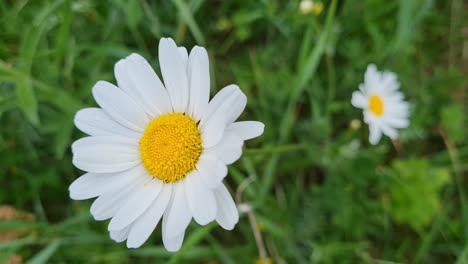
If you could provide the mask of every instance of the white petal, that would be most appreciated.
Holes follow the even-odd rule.
[[[161,190],[163,183],[159,180],[153,178],[150,182],[138,186],[136,192],[130,196],[125,203],[119,210],[109,223],[108,230],[112,231],[119,230],[127,226],[145,212],[145,211],[152,203],[156,198]]]
[[[381,122],[379,125],[380,128],[383,134],[387,135],[389,137],[393,140],[397,138],[398,137],[398,133],[395,129],[391,127],[387,124],[385,122]]]
[[[388,116],[384,117],[386,123],[393,127],[398,128],[404,128],[409,126],[409,122],[408,119],[404,118],[399,118],[391,116],[392,117]]]
[[[226,165],[230,165],[236,161],[241,157],[242,153],[243,140],[236,135],[232,132],[227,130],[224,134],[223,138],[218,144],[213,147],[206,149],[206,152],[220,158]]]
[[[389,116],[407,119],[409,115],[409,104],[406,102],[399,102],[401,103],[394,104],[390,106],[389,106],[387,110],[385,110],[385,115],[389,115]]]
[[[142,215],[133,223],[127,242],[127,248],[137,248],[141,246],[150,236],[158,224],[162,216],[167,207],[169,201],[171,197],[172,189],[172,185],[168,184],[165,184],[157,197],[143,215]]]
[[[101,136],[99,137],[88,137],[82,138],[74,142],[71,147],[72,148],[73,158],[72,163],[78,168],[85,171],[97,173],[108,173],[122,171],[130,168],[140,163],[140,154],[138,150],[138,141],[121,137]]]
[[[143,132],[149,120],[146,114],[125,92],[112,84],[104,81],[98,81],[93,88],[93,95],[96,101],[106,113],[119,123],[135,131]]]
[[[173,238],[178,236],[184,233],[186,229],[190,222],[192,216],[188,207],[185,192],[183,183],[177,182],[172,184],[173,188],[171,199],[168,205],[164,214],[163,219],[162,229],[163,237],[169,238]]]
[[[373,64],[369,64],[367,67],[365,74],[365,85],[371,89],[367,89],[365,90],[369,91],[375,88],[375,87],[379,87],[380,75],[378,71],[376,66]]]
[[[202,180],[208,187],[213,189],[218,187],[222,182],[225,176],[226,178],[228,171],[227,166],[215,156],[205,152],[200,157],[198,162],[196,168]]]
[[[236,206],[229,192],[223,184],[217,189],[215,190],[215,194],[217,202],[217,213],[216,220],[220,225],[222,227],[227,230],[232,230],[239,219],[238,211]]]
[[[235,85],[228,85],[219,91],[210,101],[208,106],[202,115],[202,117],[200,121],[200,125],[202,125],[206,123],[218,110],[224,103],[226,101],[230,98],[235,96],[236,92],[239,88]]]
[[[188,64],[188,72],[190,88],[190,95],[189,104],[187,109],[187,113],[193,117],[197,121],[201,120],[201,116],[207,107],[208,106],[210,87],[210,81],[209,64],[208,55],[205,49],[201,47],[195,46],[190,53]]]
[[[365,83],[363,84],[359,84],[359,90],[366,98],[369,93],[368,89]]]
[[[234,122],[241,115],[245,108],[247,103],[247,98],[245,94],[240,91],[240,88],[239,90],[240,94],[236,97],[236,99],[232,102],[230,106],[226,107],[228,110],[226,114],[227,114],[227,124],[230,124]],[[230,103],[228,100],[225,104]]]
[[[90,209],[91,213],[96,220],[104,220],[113,217],[124,204],[127,199],[132,195],[139,185],[149,182],[152,179],[145,174],[136,175],[137,178],[133,181],[129,183],[120,190],[115,190],[107,192],[98,197],[93,203]]]
[[[183,233],[174,237],[168,237],[163,234],[163,242],[165,247],[167,251],[172,252],[176,252],[181,248],[184,238],[185,233]]]
[[[351,103],[354,107],[361,108],[366,108],[368,105],[368,101],[366,97],[359,91],[354,91],[352,95]]]
[[[168,113],[172,111],[172,106],[170,102],[169,96],[161,81],[149,63],[141,56],[135,53],[116,63],[114,70],[118,85],[123,90],[140,105],[151,118],[164,113]]]
[[[205,148],[209,148],[217,144],[222,139],[225,129],[227,123],[225,115],[223,113],[219,113],[219,114],[212,115],[214,116],[202,127],[198,127],[201,131],[202,145]]]
[[[92,136],[122,136],[132,138],[140,138],[142,134],[123,126],[116,122],[101,109],[99,108],[85,108],[77,112],[74,118],[74,122],[77,128],[83,132],[88,134]]]
[[[202,126],[215,116],[218,115],[225,115],[226,123],[229,124],[233,122],[237,119],[244,109],[247,102],[247,98],[237,85],[228,85],[218,92],[212,100],[210,101],[208,106],[204,112],[201,119],[201,124]]]
[[[185,189],[188,206],[193,216],[195,221],[201,225],[205,225],[214,220],[215,220],[217,210],[215,197],[212,190],[209,189],[202,181],[197,171],[196,170],[187,175],[183,182],[185,186]]]
[[[161,70],[165,86],[170,96],[174,112],[184,113],[188,104],[189,96],[187,73],[185,63],[180,55],[176,45],[172,39],[168,38],[162,38],[159,43],[159,58]]]
[[[243,140],[247,140],[258,137],[259,136],[263,134],[265,125],[263,123],[256,121],[243,121],[239,122],[235,122],[227,126],[226,132],[232,132],[242,139]]]
[[[138,165],[128,170],[116,173],[87,173],[75,180],[69,187],[70,197],[75,200],[82,200],[91,198],[96,197],[104,193],[114,190],[118,190],[122,188],[131,182],[135,180],[136,176],[140,174],[144,173],[144,167]]]
[[[369,142],[374,145],[375,145],[380,141],[382,134],[380,130],[376,124],[372,123],[370,124],[369,125]]]
[[[232,119],[238,117],[239,109],[244,109],[246,101],[246,97],[236,85],[230,85],[219,92],[209,104],[200,122],[199,127],[202,133],[203,148],[209,148],[217,144],[221,139],[224,133],[225,128],[228,123],[232,123]]]
[[[117,242],[118,243],[122,242],[127,239],[128,236],[130,231],[131,226],[127,226],[121,230],[110,231],[110,235],[111,239]]]
[[[382,87],[385,87],[385,91],[388,92],[390,92],[395,91],[399,89],[400,84],[398,81],[397,75],[395,73],[388,71],[384,71],[381,75],[381,79]]]
[[[383,97],[385,103],[389,105],[397,105],[403,101],[404,99],[404,95],[400,92],[396,91],[398,92],[392,92],[391,94],[387,94],[387,95]]]
[[[179,54],[183,61],[185,66],[184,69],[188,68],[187,67],[188,61],[188,53],[186,48],[182,46],[177,48],[179,49],[178,50]]]

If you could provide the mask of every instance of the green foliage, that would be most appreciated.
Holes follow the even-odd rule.
[[[425,228],[441,210],[440,193],[443,186],[450,182],[450,177],[448,169],[434,167],[430,166],[428,160],[422,159],[409,159],[407,160],[395,160],[389,173],[392,183],[388,186],[389,190],[389,207],[388,209],[397,222],[407,224],[417,231],[422,232]]]
[[[450,139],[455,143],[462,143],[466,135],[466,131],[464,126],[466,117],[464,114],[464,108],[460,105],[456,104],[454,105],[449,105],[442,108],[440,112],[441,125],[445,128],[447,132]]]
[[[98,79],[114,82],[113,69],[115,62],[133,52],[142,54],[158,71],[157,44],[160,37],[173,37],[178,44],[189,48],[195,45],[206,46],[210,56],[212,94],[230,83],[237,83],[248,97],[248,105],[240,120],[260,120],[266,124],[263,137],[247,142],[243,157],[229,168],[229,176],[225,181],[231,191],[252,207],[269,257],[279,263],[466,263],[468,234],[468,143],[466,135],[466,42],[467,3],[460,0],[442,1],[326,0],[321,15],[303,15],[299,10],[299,1],[272,1],[228,0],[224,1],[184,0],[161,1],[24,0],[20,1],[0,1],[0,190],[0,204],[9,204],[35,215],[36,221],[0,221],[0,240],[5,232],[21,230],[25,234],[0,244],[0,264],[16,253],[32,263],[251,263],[260,257],[248,216],[243,213],[234,231],[226,231],[213,224],[203,227],[192,224],[187,232],[183,248],[176,254],[167,252],[162,245],[159,227],[143,247],[132,251],[108,238],[107,222],[95,222],[89,214],[90,201],[71,201],[68,195],[68,186],[83,173],[72,166],[70,148],[71,142],[83,136],[73,125],[73,116],[79,108],[95,106],[90,89]],[[369,62],[397,74],[406,100],[410,102],[410,127],[400,130],[399,140],[384,138],[376,147],[367,143],[368,127],[362,120],[362,113],[350,105],[351,94],[363,80],[364,71]]]

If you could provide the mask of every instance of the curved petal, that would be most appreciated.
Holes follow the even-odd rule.
[[[74,118],[74,122],[77,128],[83,132],[92,136],[120,136],[132,138],[136,138],[137,139],[141,137],[141,133],[139,133],[124,126],[116,122],[101,109],[99,108],[87,108],[80,110],[76,113]]]
[[[398,137],[398,133],[397,130],[391,127],[387,124],[382,121],[379,125],[380,129],[382,132],[382,133],[386,135],[393,140],[397,138]]]
[[[224,133],[225,128],[227,124],[232,122],[230,119],[237,118],[239,112],[240,115],[239,109],[243,109],[245,107],[246,97],[238,87],[234,85],[230,85],[219,92],[220,96],[216,95],[210,103],[201,120],[199,126],[202,133],[203,148],[209,148],[217,144],[221,139]],[[226,92],[222,91],[226,90]]]
[[[265,125],[263,123],[256,121],[243,121],[239,122],[235,122],[227,126],[226,132],[231,132],[235,134],[243,140],[247,140],[258,137],[259,136],[263,134]]]
[[[185,66],[184,69],[187,69],[188,59],[188,53],[186,48],[182,46],[181,46],[177,48],[180,56],[181,57],[183,61]]]
[[[176,252],[181,248],[184,238],[185,232],[181,234],[174,237],[168,237],[163,234],[163,243],[167,251],[172,252]]]
[[[384,87],[386,92],[390,92],[398,90],[400,86],[400,84],[398,81],[397,75],[395,73],[388,71],[384,71],[383,73],[382,71],[381,77],[382,87]]]
[[[115,75],[119,87],[133,99],[153,118],[158,115],[172,112],[172,107],[168,94],[161,81],[149,63],[141,56],[135,53],[128,56],[128,57],[117,62],[114,68]]]
[[[405,118],[401,118],[390,116],[392,117],[387,116],[386,118],[385,116],[385,122],[391,126],[397,128],[405,128],[409,126],[409,120]]]
[[[70,197],[75,200],[82,200],[96,197],[102,194],[107,192],[121,189],[134,180],[137,175],[144,173],[144,168],[138,165],[134,167],[125,171],[120,172],[116,173],[87,173],[76,179],[69,187]]]
[[[107,192],[98,197],[93,203],[90,209],[91,213],[96,220],[104,220],[113,217],[124,204],[128,198],[137,188],[139,186],[151,181],[151,178],[144,174],[137,175],[135,180],[129,183],[120,190],[115,190]]]
[[[188,207],[185,192],[183,183],[177,182],[172,184],[173,188],[171,199],[167,207],[163,217],[162,229],[163,237],[169,238],[173,238],[178,236],[184,233],[186,229],[190,222],[192,216]]]
[[[201,225],[205,225],[214,220],[215,220],[217,210],[215,197],[213,193],[202,181],[198,172],[194,169],[184,180],[185,190],[188,206],[192,214],[195,221]]]
[[[382,134],[380,130],[376,124],[372,123],[370,124],[369,125],[369,142],[373,145],[375,145],[380,141]]]
[[[380,76],[380,75],[375,64],[369,64],[366,69],[366,71],[364,76],[365,86],[366,84],[367,88],[372,87],[378,87]]]
[[[202,117],[200,121],[200,125],[204,125],[218,110],[229,98],[234,97],[239,87],[235,85],[228,85],[222,89],[217,93],[215,95],[211,100],[208,105],[206,109],[202,114]]]
[[[241,157],[242,153],[243,140],[236,135],[232,132],[227,130],[224,134],[223,138],[218,144],[213,147],[206,149],[207,153],[213,153],[214,156],[218,157],[227,165],[231,164],[238,160]]]
[[[239,219],[239,216],[237,208],[229,192],[224,185],[222,185],[215,190],[215,194],[217,202],[217,213],[216,220],[220,226],[227,230],[232,230]]]
[[[172,190],[172,186],[169,184],[165,184],[157,197],[143,215],[142,215],[133,223],[127,242],[127,248],[137,248],[141,246],[150,236],[158,224],[163,214],[166,209],[168,204],[171,197]]]
[[[103,81],[98,81],[94,86],[92,90],[95,99],[99,106],[110,116],[115,120],[126,127],[139,132],[143,132],[149,120],[144,111],[122,90],[110,83]]]
[[[403,118],[407,119],[409,115],[409,103],[405,102],[400,102],[387,107],[390,108],[385,111],[385,115],[388,116]]]
[[[196,46],[191,50],[188,62],[188,72],[190,88],[190,95],[188,107],[187,112],[195,121],[199,121],[203,113],[208,106],[210,87],[210,82],[209,61],[207,51],[201,47]]]
[[[100,136],[102,137],[88,137],[82,138],[74,142],[71,147],[73,155],[72,163],[78,168],[85,171],[97,173],[107,173],[123,171],[132,167],[140,163],[140,155],[138,149],[138,141],[121,137]]]
[[[157,197],[162,188],[163,184],[160,180],[153,178],[151,181],[143,185],[139,185],[134,193],[130,196],[119,210],[114,216],[110,222],[108,228],[109,231],[119,230],[127,226],[137,219],[141,215],[142,215]]]
[[[161,70],[165,86],[170,96],[174,112],[184,113],[188,104],[189,96],[188,82],[186,67],[183,59],[180,55],[176,45],[172,39],[168,38],[162,38],[159,43],[159,58]]]
[[[230,124],[234,122],[241,115],[245,108],[247,104],[247,99],[246,95],[242,92],[241,92],[239,88],[240,93],[233,103],[231,103],[231,106],[227,107],[228,110],[226,114],[227,118],[227,124]]]
[[[352,95],[351,103],[354,107],[364,109],[362,108],[366,108],[368,105],[368,101],[366,97],[359,91],[354,91]]]
[[[122,242],[127,239],[128,236],[130,231],[131,226],[129,225],[121,230],[111,231],[110,230],[110,235],[111,239],[118,243]]]
[[[226,177],[228,172],[227,167],[224,163],[214,156],[215,153],[211,154],[205,152],[199,159],[198,164],[197,162],[196,168],[202,180],[208,187],[212,189],[217,188],[221,183],[222,185],[222,180]]]

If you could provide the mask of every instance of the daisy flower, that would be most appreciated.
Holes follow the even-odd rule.
[[[376,144],[380,141],[382,133],[395,140],[398,136],[397,129],[409,126],[408,114],[409,104],[405,101],[402,93],[398,91],[400,84],[395,73],[389,71],[379,72],[374,64],[369,64],[364,77],[364,83],[359,85],[359,91],[353,92],[351,102],[353,106],[363,109],[364,120],[369,126],[369,140],[371,144]]]
[[[222,181],[227,174],[227,166],[241,157],[243,142],[261,135],[265,125],[256,121],[235,122],[245,108],[247,99],[237,85],[229,85],[221,90],[209,101],[210,83],[208,54],[204,48],[195,46],[189,54],[184,47],[177,47],[171,38],[162,38],[159,43],[159,61],[164,85],[145,58],[137,54],[132,54],[116,63],[114,71],[118,87],[108,82],[98,81],[92,89],[93,96],[100,108],[86,108],[77,112],[74,121],[77,128],[89,135],[72,143],[73,165],[87,173],[75,180],[69,188],[71,198],[77,200],[99,197],[92,204],[90,212],[97,221],[111,218],[108,228],[111,238],[118,242],[126,241],[127,248],[139,248],[149,237],[158,224],[162,221],[162,240],[167,251],[178,251],[181,247],[186,229],[192,218],[202,226],[214,221],[227,230],[232,230],[239,218],[235,203]]]

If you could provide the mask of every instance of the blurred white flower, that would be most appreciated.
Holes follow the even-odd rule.
[[[316,15],[320,15],[323,10],[323,4],[319,1],[306,0],[302,0],[300,3],[299,8],[300,12],[304,15],[310,14],[313,13]]]
[[[369,125],[369,140],[371,144],[376,144],[380,141],[382,133],[393,139],[398,138],[398,133],[396,129],[408,127],[409,123],[408,117],[409,115],[409,104],[405,101],[402,93],[398,91],[400,85],[395,74],[389,71],[379,72],[374,64],[370,64],[367,68],[364,79],[364,83],[359,85],[359,91],[353,92],[351,102],[353,106],[363,109],[364,118],[364,122]]]
[[[162,239],[167,251],[177,251],[181,247],[186,229],[192,218],[200,225],[205,225],[214,220],[227,230],[233,229],[239,218],[235,203],[222,181],[227,174],[227,166],[240,158],[244,141],[262,135],[265,125],[255,121],[234,122],[244,110],[247,99],[237,85],[230,85],[224,88],[209,102],[210,84],[208,55],[205,49],[197,46],[192,49],[189,56],[185,47],[177,47],[172,39],[164,38],[159,41],[159,59],[164,85],[147,61],[138,54],[132,54],[116,63],[114,71],[118,87],[104,81],[97,82],[93,88],[93,95],[100,108],[88,108],[78,111],[75,117],[75,125],[90,136],[78,140],[72,144],[73,164],[80,169],[88,172],[73,182],[69,188],[71,198],[79,200],[97,197],[89,210],[96,220],[112,219],[108,226],[111,238],[119,243],[125,240],[128,248],[139,248],[149,237],[162,218]]]

